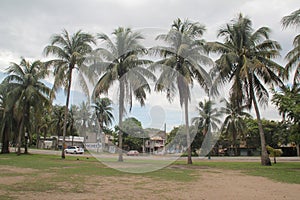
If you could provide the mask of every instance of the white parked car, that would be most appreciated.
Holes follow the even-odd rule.
[[[83,154],[84,153],[84,149],[80,147],[76,146],[70,146],[65,149],[65,153],[78,154]]]
[[[139,154],[140,153],[136,150],[131,150],[127,152],[127,156],[138,156]]]

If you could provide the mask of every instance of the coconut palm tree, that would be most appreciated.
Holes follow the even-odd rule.
[[[300,9],[297,10],[293,12],[289,15],[286,16],[282,18],[281,22],[284,28],[286,28],[290,26],[294,26],[293,25],[297,27],[298,26],[300,26]]]
[[[233,146],[234,148],[234,154],[237,155],[237,146],[238,148],[237,138],[243,135],[244,131],[246,127],[245,120],[244,122],[245,117],[249,117],[252,116],[248,113],[243,111],[244,107],[240,108],[235,105],[234,100],[233,100],[229,102],[225,99],[222,99],[224,100],[220,101],[225,103],[225,107],[221,107],[221,113],[226,115],[220,131],[226,135],[224,136],[231,137]]]
[[[54,107],[53,105],[51,116],[51,120],[50,124],[52,128],[52,131],[57,134],[57,144],[56,148],[58,148],[59,137],[63,135],[62,132],[63,132],[64,122],[65,116],[64,118],[65,112],[65,108],[62,106],[55,105]]]
[[[299,122],[299,116],[297,116],[297,113],[299,113],[299,109],[300,89],[300,84],[294,83],[294,84],[290,86],[288,85],[284,85],[280,86],[278,90],[273,89],[272,92],[273,93],[272,102],[278,108],[279,112],[282,116],[282,122],[286,121],[286,117],[288,120],[297,121],[297,118]]]
[[[168,33],[157,36],[157,40],[163,41],[168,45],[164,46],[156,46],[151,49],[156,55],[160,55],[162,59],[158,61],[153,65],[151,67],[152,70],[159,68],[161,72],[161,74],[155,86],[155,91],[165,91],[168,99],[171,103],[178,90],[180,101],[180,105],[184,107],[185,117],[185,129],[187,138],[188,158],[187,163],[192,165],[191,150],[190,146],[191,142],[189,131],[188,105],[191,99],[191,93],[190,88],[194,83],[195,79],[199,84],[207,89],[210,87],[211,83],[210,77],[204,69],[202,65],[210,64],[213,62],[208,58],[204,47],[204,40],[200,39],[205,30],[204,26],[198,23],[194,23],[188,20],[182,21],[178,19],[173,22],[171,29]]]
[[[113,108],[111,107],[112,103],[112,101],[108,98],[96,98],[95,101],[94,105],[91,106],[95,109],[95,111],[101,131],[103,130],[104,126],[106,126],[111,125],[114,119],[112,112]]]
[[[199,117],[195,117],[192,119],[192,123],[197,127],[202,129],[202,134],[207,137],[210,138],[212,138],[212,131],[217,131],[219,130],[219,126],[221,123],[220,116],[221,118],[222,114],[215,106],[215,103],[211,100],[205,100],[202,102],[201,100],[198,105],[197,110],[199,114]],[[208,155],[210,159],[210,152]],[[208,146],[211,147],[211,144]],[[211,143],[211,141],[208,142]]]
[[[218,42],[210,43],[211,50],[222,55],[216,61],[216,65],[213,72],[218,74],[215,76],[216,84],[232,83],[230,96],[236,101],[236,105],[240,107],[245,104],[251,109],[253,104],[258,122],[261,142],[261,165],[271,165],[271,163],[266,148],[266,143],[259,110],[258,102],[262,104],[267,104],[268,100],[268,91],[265,85],[277,84],[281,84],[281,80],[278,74],[283,74],[284,68],[272,60],[274,58],[279,55],[280,45],[275,41],[269,39],[270,28],[262,27],[255,31],[253,30],[251,20],[240,13],[237,18],[233,20],[218,31],[218,37],[224,37],[224,43]]]
[[[77,124],[78,124],[80,128],[79,129],[81,135],[86,139],[86,133],[91,126],[91,116],[90,103],[88,102],[84,102],[83,100],[79,106],[77,111],[73,112],[75,119],[76,117]]]
[[[111,125],[114,119],[112,112],[113,108],[111,107],[112,103],[112,101],[108,98],[96,98],[93,105],[92,106],[95,110],[96,117],[98,121],[99,128],[99,132],[100,136],[96,138],[99,138],[103,132],[104,128],[104,126],[108,126]]]
[[[46,64],[54,66],[54,76],[55,78],[53,88],[55,92],[62,86],[64,87],[66,93],[65,114],[64,124],[63,131],[62,152],[61,156],[63,160],[65,158],[65,154],[64,150],[65,146],[65,139],[67,128],[67,122],[69,102],[71,89],[73,71],[77,69],[77,73],[80,84],[84,92],[88,95],[88,88],[86,80],[85,82],[85,77],[88,76],[89,80],[93,80],[91,74],[87,73],[89,72],[88,67],[84,63],[85,60],[92,51],[92,44],[96,44],[93,36],[87,33],[80,31],[78,31],[71,36],[65,29],[61,34],[56,34],[52,36],[51,40],[51,44],[45,47],[44,51],[45,55],[52,55],[58,58],[50,61]]]
[[[77,127],[76,124],[77,119],[78,115],[78,107],[74,105],[71,105],[71,107],[68,113],[67,131],[68,135],[71,135],[72,137],[72,144],[71,144],[73,147],[74,140],[74,136],[78,135],[76,127]],[[86,138],[86,134],[84,134],[84,138]],[[82,122],[81,119],[80,121]],[[84,126],[79,126],[82,127]],[[84,131],[86,131],[85,129]]]
[[[30,129],[29,123],[30,115],[30,111],[32,108],[35,112],[39,112],[45,104],[49,104],[50,102],[51,89],[49,88],[43,83],[40,81],[48,75],[48,71],[45,67],[43,63],[39,61],[30,62],[22,58],[20,64],[12,63],[7,70],[8,76],[2,82],[6,84],[12,89],[7,94],[11,104],[7,106],[9,110],[13,108],[14,112],[14,116],[17,120],[19,124],[18,127],[19,130],[17,143],[18,149],[17,154],[20,155],[21,139],[25,132],[25,127],[28,132]]]
[[[150,60],[142,59],[138,56],[146,54],[146,49],[139,42],[144,38],[140,33],[132,31],[130,28],[119,27],[112,33],[115,38],[115,41],[111,40],[107,34],[98,34],[98,38],[106,45],[104,49],[103,47],[97,49],[98,54],[104,60],[93,65],[98,74],[101,76],[94,89],[94,98],[99,97],[100,94],[105,93],[107,94],[109,89],[116,81],[119,85],[119,121],[118,125],[120,128],[118,139],[119,149],[119,156],[118,161],[123,161],[122,150],[122,121],[125,110],[125,106],[126,100],[129,104],[129,111],[131,111],[132,105],[132,97],[135,96],[136,100],[143,106],[145,103],[146,93],[151,91],[146,78],[155,80],[155,76],[150,71],[143,67],[151,62]]]
[[[221,123],[220,116],[221,118],[222,114],[215,106],[215,103],[211,100],[206,100],[202,101],[204,102],[200,101],[197,108],[198,114],[199,112],[199,117],[195,117],[192,119],[192,123],[197,125],[202,128],[202,132],[204,136],[205,135],[207,134],[209,130],[218,130],[219,126]]]
[[[84,127],[84,128],[89,127],[90,127],[91,121],[91,108],[89,102],[84,102],[85,101],[81,102],[81,103],[78,108],[78,111],[75,113],[78,118],[79,119],[76,119],[80,121],[80,125]]]
[[[34,117],[36,118],[36,122],[37,124],[35,125],[37,129],[36,131],[37,135],[37,139],[36,148],[39,148],[39,144],[41,133],[44,139],[46,139],[47,135],[48,135],[51,123],[51,113],[52,105],[48,105],[50,106],[46,106]]]
[[[292,68],[296,66],[295,74],[293,79],[294,83],[299,83],[300,81],[300,61],[299,63],[300,55],[300,34],[298,34],[294,39],[293,44],[294,48],[290,51],[287,54],[285,58],[289,61],[288,62],[285,67],[288,72],[291,71]],[[281,22],[283,27],[286,28],[292,26],[294,26],[298,28],[300,27],[300,9],[299,9],[282,18]]]

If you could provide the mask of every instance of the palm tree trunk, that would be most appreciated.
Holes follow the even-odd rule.
[[[121,128],[122,126],[122,122],[124,107],[124,92],[125,94],[124,89],[125,91],[124,85],[121,80],[120,82],[119,80],[120,86],[119,103],[119,133],[118,137],[119,143],[118,141],[119,145],[119,149],[118,151],[119,155],[118,160],[119,162],[123,162],[123,158],[122,145],[122,132]]]
[[[256,116],[257,118],[259,131],[261,143],[261,165],[266,166],[270,166],[271,164],[271,162],[269,156],[267,152],[266,145],[265,137],[262,125],[262,123],[258,106],[254,92],[253,87],[251,87],[250,91],[252,95],[254,108],[255,110]]]
[[[237,135],[234,131],[233,136],[233,144],[234,152],[234,156],[237,156],[237,145],[238,147],[237,143],[237,138],[236,140],[237,136]]]
[[[20,126],[19,125],[19,130],[17,142],[17,149],[18,147],[17,152],[18,157],[21,153],[21,140],[23,132],[24,126],[24,114],[21,119]]]
[[[25,109],[26,114],[25,115],[25,119],[23,120],[26,120],[25,125],[25,147],[24,154],[28,154],[28,146],[27,142],[29,137],[29,132],[30,128],[29,130],[30,122],[30,105],[27,101],[26,107],[26,111]]]
[[[187,138],[187,155],[188,153],[187,160],[187,164],[192,164],[191,149],[191,141],[189,131],[189,125],[188,108],[188,97],[185,97],[184,108],[185,106],[185,130]]]
[[[28,132],[25,128],[25,138],[24,136],[25,141],[24,152],[24,154],[28,154]]]
[[[67,91],[67,95],[65,107],[64,122],[63,128],[63,132],[62,149],[61,158],[64,159],[65,159],[65,140],[67,128],[68,113],[68,109],[70,96],[71,87],[72,79],[72,69],[74,68],[70,67],[69,70],[69,75],[68,82],[69,80]],[[59,142],[59,139],[58,140]]]
[[[102,151],[106,150],[105,149],[105,134],[103,129],[104,127],[103,120],[101,120],[99,132],[100,136],[99,134],[99,139],[100,141],[98,142],[101,142]]]
[[[3,120],[6,122],[3,123],[2,134],[2,144],[1,153],[4,154],[9,153],[9,132],[8,127],[6,121],[7,120]]]
[[[40,137],[40,130],[36,130],[37,135],[36,144],[36,148],[39,149]]]

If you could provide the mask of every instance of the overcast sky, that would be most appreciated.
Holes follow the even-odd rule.
[[[47,45],[52,34],[61,32],[65,27],[70,33],[80,29],[93,34],[102,32],[109,34],[116,28],[120,26],[130,27],[139,30],[145,30],[149,32],[155,32],[155,30],[168,30],[173,20],[179,17],[183,19],[187,18],[205,25],[207,30],[204,35],[204,39],[208,41],[216,41],[216,31],[223,25],[227,23],[241,12],[252,20],[254,29],[263,26],[268,26],[272,29],[271,39],[277,40],[282,46],[282,58],[277,61],[282,64],[286,63],[283,58],[287,51],[291,49],[293,39],[298,32],[294,29],[290,29],[282,30],[280,23],[282,17],[291,13],[299,8],[300,4],[299,0],[211,0],[207,1],[201,0],[76,0],[0,0],[0,70],[4,70],[8,66],[9,62],[18,62],[21,56],[32,59],[45,59],[42,54],[43,48]],[[264,117],[274,119],[277,112],[271,107],[262,112]]]

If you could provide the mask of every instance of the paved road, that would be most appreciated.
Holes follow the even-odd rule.
[[[207,161],[230,161],[239,162],[237,161],[246,162],[260,162],[260,157],[252,156],[242,156],[232,157],[224,156],[221,156],[217,157],[211,157],[211,159],[210,160],[206,157],[193,157],[193,160]],[[155,160],[184,160],[187,158],[173,155],[163,156],[154,156],[150,155],[152,156],[145,156],[129,157],[125,156],[125,158],[131,159],[135,159],[140,160],[138,159]],[[91,155],[88,151],[83,154],[65,154],[68,156],[90,157],[111,158],[117,158],[118,155],[114,154],[95,154]],[[61,155],[61,151],[48,150],[36,149],[29,149],[30,154],[42,154],[55,155],[59,156]],[[300,162],[300,157],[278,157],[277,160],[279,162]],[[15,150],[13,147],[10,152],[14,152]]]

